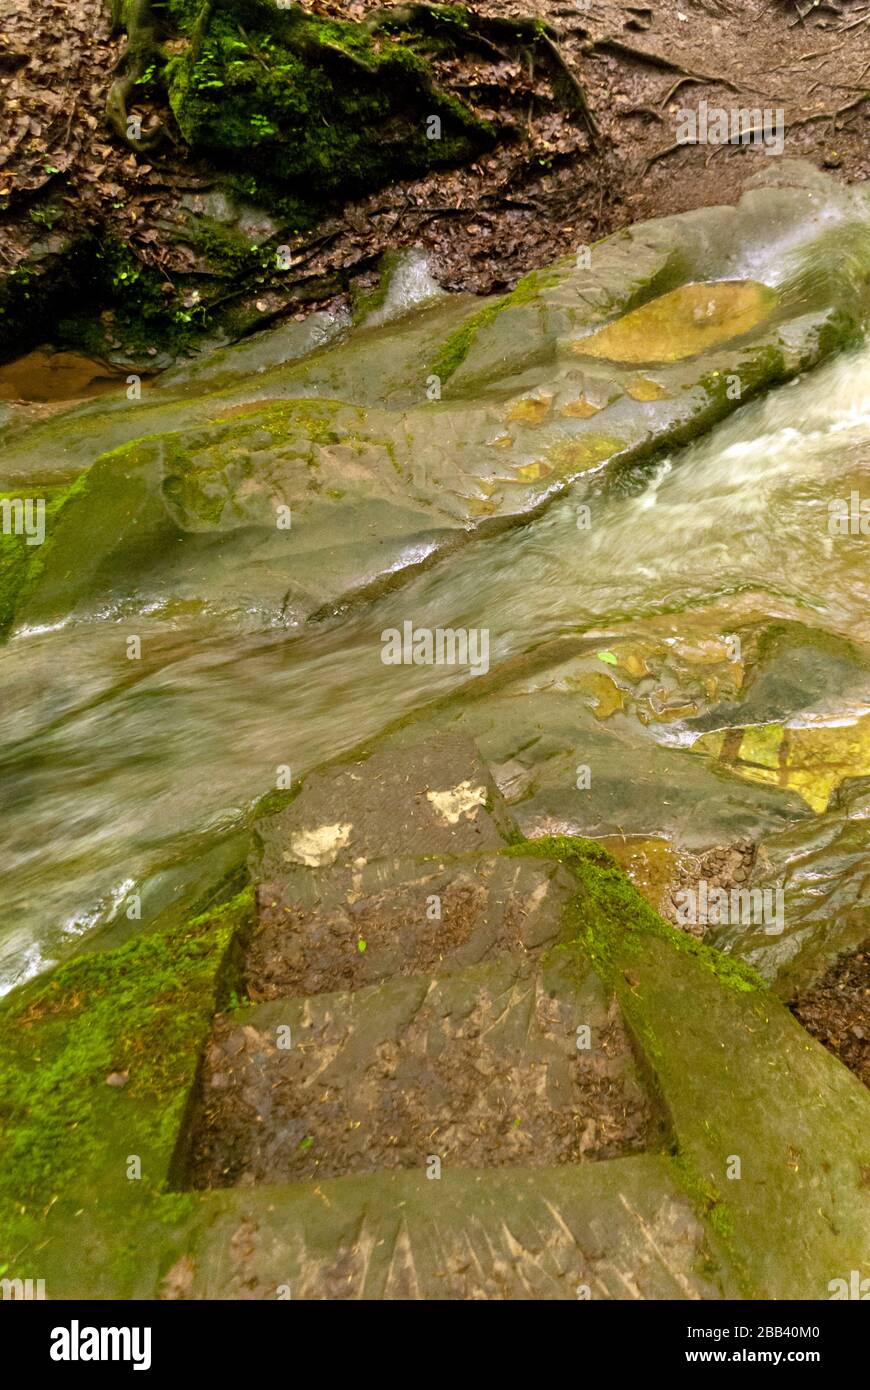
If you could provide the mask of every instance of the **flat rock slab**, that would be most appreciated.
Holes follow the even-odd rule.
[[[258,926],[247,953],[248,996],[258,1002],[283,996],[350,990],[421,970],[444,972],[510,952],[529,953],[557,940],[566,903],[575,887],[569,873],[555,864],[485,855],[470,859],[381,861],[354,877],[353,885],[321,885],[324,895],[319,907],[310,905],[310,869],[291,870],[281,881],[258,885]]]
[[[373,860],[452,857],[500,849],[516,831],[487,769],[470,737],[439,735],[411,748],[388,744],[367,758],[328,767],[307,777],[301,794],[284,810],[257,823],[257,846],[250,861],[253,879],[273,886],[272,897],[281,901],[281,881],[300,867],[315,871],[309,878],[311,901],[321,900],[320,870],[342,870],[349,884]],[[293,878],[288,906],[297,902],[301,881],[298,873]],[[333,872],[330,884],[340,883]]]
[[[734,1288],[713,1260],[701,1225],[674,1179],[672,1164],[661,1156],[645,1155],[574,1168],[509,1169],[482,1173],[446,1170],[440,1180],[428,1180],[420,1173],[397,1172],[320,1184],[207,1194],[183,1253],[160,1285],[162,1298],[295,1299],[700,1299],[734,1296]]]
[[[619,1011],[596,977],[577,963],[576,980],[564,968],[558,981],[535,969],[525,957],[513,956],[441,977],[416,975],[352,993],[273,1002],[238,1011],[220,1020],[206,1054],[202,1104],[194,1143],[193,1178],[196,1186],[275,1182],[441,1164],[477,1168],[511,1165],[546,1166],[639,1151],[663,1141],[663,1126],[640,1083]]]

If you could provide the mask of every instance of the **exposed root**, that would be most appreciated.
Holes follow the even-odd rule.
[[[601,132],[583,85],[558,44],[558,31],[549,23],[534,16],[482,16],[467,8],[460,16],[453,7],[436,4],[409,3],[400,6],[376,9],[368,14],[363,24],[372,32],[382,28],[399,29],[418,28],[433,33],[448,33],[457,43],[467,47],[475,47],[506,62],[510,55],[493,40],[498,37],[508,46],[519,41],[531,48],[542,47],[568,93],[571,106],[581,113],[594,146],[601,142]]]
[[[611,38],[603,38],[591,41],[583,46],[586,52],[603,51],[645,63],[679,75],[684,79],[706,84],[723,86],[733,91],[741,91],[740,86],[722,75],[687,69],[680,64],[664,57]]]
[[[161,143],[169,134],[162,123],[145,133],[135,134],[135,128],[128,115],[128,102],[136,86],[148,71],[162,62],[162,55],[156,37],[156,27],[151,8],[151,0],[123,0],[112,8],[116,28],[123,24],[127,33],[127,45],[119,60],[120,75],[112,82],[106,101],[106,119],[113,133],[130,148],[137,152],[149,152]]]
[[[856,109],[870,99],[870,91],[864,91],[855,98],[832,111],[823,111],[797,117],[785,124],[783,131],[783,136],[794,128],[831,119],[836,129],[836,121],[848,112]],[[688,139],[674,143],[654,153],[645,161],[641,177],[645,177],[651,167],[662,159],[679,150],[702,142],[695,139]],[[756,125],[743,132],[740,140],[727,141],[713,147],[713,154],[719,149],[749,144],[754,137],[765,133],[763,125]]]
[[[539,40],[569,87],[578,110],[581,112],[589,130],[593,143],[598,144],[601,138],[601,132],[586,95],[585,89],[555,41],[546,33],[541,33]]]

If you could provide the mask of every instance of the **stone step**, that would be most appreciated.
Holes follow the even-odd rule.
[[[162,1280],[158,1293],[165,1298],[260,1299],[712,1299],[737,1296],[736,1285],[712,1254],[703,1227],[681,1187],[677,1167],[666,1157],[649,1154],[589,1165],[500,1169],[484,1172],[445,1168],[440,1179],[427,1179],[423,1173],[398,1171],[312,1183],[205,1193],[178,1248],[183,1250]]]
[[[320,906],[304,905],[309,895],[305,869],[287,875],[280,886],[259,884],[257,896],[258,922],[248,950],[246,983],[249,996],[258,1002],[283,996],[350,990],[414,972],[444,973],[510,952],[535,953],[558,940],[566,905],[575,887],[570,874],[557,864],[492,855],[461,858],[381,860],[361,870],[350,885],[341,873],[336,884],[320,875]]]
[[[667,1138],[663,1119],[642,1085],[617,1005],[577,949],[563,948],[539,966],[519,953],[443,975],[417,974],[351,992],[270,1001],[220,1017],[205,1056],[202,1097],[192,1142],[191,1181],[197,1187],[282,1182],[406,1168],[541,1166],[609,1158],[662,1145]]]

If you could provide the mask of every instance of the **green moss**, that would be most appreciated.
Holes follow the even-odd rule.
[[[48,335],[54,343],[100,357],[106,354],[106,330],[96,311],[102,308],[112,308],[112,333],[128,349],[141,355],[156,346],[175,355],[190,345],[211,320],[205,303],[186,308],[183,299],[184,286],[180,283],[175,294],[164,294],[165,277],[162,272],[141,262],[131,248],[112,237],[104,237],[89,244],[88,259],[81,270],[86,290],[80,287],[74,303],[69,300],[58,306]],[[27,340],[32,341],[35,335],[31,333]]]
[[[579,892],[569,907],[569,936],[583,943],[602,976],[610,980],[645,937],[654,936],[664,939],[674,949],[696,959],[727,988],[741,993],[766,989],[764,982],[751,968],[666,923],[638,892],[614,859],[596,842],[578,837],[558,836],[525,841],[509,847],[503,853],[514,856],[528,855],[557,860],[570,868],[579,884]]]
[[[431,373],[439,377],[442,383],[446,383],[466,358],[479,333],[493,322],[505,311],[532,302],[542,291],[559,284],[564,274],[552,268],[544,271],[532,271],[522,278],[510,293],[487,304],[474,314],[451,335],[438,351],[429,369]]]
[[[25,1207],[50,1203],[83,1187],[126,1186],[125,1156],[136,1153],[142,1159],[144,1186],[159,1189],[167,1178],[180,1127],[211,1017],[228,986],[227,964],[234,939],[246,928],[253,903],[249,888],[222,906],[165,931],[155,930],[107,953],[84,956],[56,969],[48,978],[13,993],[0,1010],[0,1197]],[[129,1073],[128,1083],[119,1090],[105,1084],[111,1072]]]
[[[205,31],[195,35],[189,17],[182,22],[191,43],[168,63],[166,74],[171,106],[185,138],[195,147],[295,188],[310,205],[336,195],[467,158],[492,141],[492,131],[457,99],[435,87],[426,59],[408,47],[376,41],[363,25],[311,16],[300,9],[285,10],[224,0],[214,6]],[[441,140],[427,139],[426,122],[431,114],[442,120]]]
[[[532,855],[556,860],[568,866],[578,881],[578,893],[567,909],[562,946],[556,948],[568,966],[577,943],[581,943],[599,974],[617,993],[649,1078],[666,1109],[670,1110],[674,1099],[672,1047],[666,1035],[658,1035],[655,1009],[647,1010],[647,992],[633,972],[634,957],[647,968],[656,955],[649,950],[654,943],[664,941],[682,957],[690,956],[726,991],[725,999],[766,992],[765,983],[748,968],[665,923],[637,891],[607,851],[593,840],[566,836],[524,842],[503,851],[510,856]],[[735,1214],[709,1176],[703,1174],[697,1146],[682,1139],[672,1161],[674,1174],[700,1219],[704,1222],[744,1296],[757,1297],[757,1291],[746,1270],[742,1237],[737,1236]],[[693,1118],[695,1127],[707,1125],[702,1115]]]
[[[673,1155],[672,1168],[678,1185],[682,1188],[696,1213],[707,1226],[715,1238],[716,1242],[743,1297],[749,1299],[757,1297],[757,1290],[747,1270],[745,1260],[741,1254],[740,1243],[735,1236],[735,1219],[732,1210],[713,1183],[703,1177],[684,1153]]]
[[[233,279],[272,268],[275,260],[274,252],[271,248],[254,245],[235,227],[225,225],[208,216],[188,216],[182,239],[206,257],[219,273]]]
[[[0,499],[41,500],[45,502],[45,539],[42,545],[29,545],[23,535],[0,533],[0,640],[7,635],[18,612],[37,583],[44,569],[51,547],[53,522],[66,504],[83,491],[87,475],[83,474],[70,485],[62,487],[25,488],[14,493],[0,493]]]
[[[292,439],[301,434],[313,444],[330,445],[351,440],[353,436],[337,428],[337,417],[341,412],[353,411],[361,422],[364,418],[364,411],[360,408],[346,407],[344,403],[327,398],[298,398],[274,402],[265,401],[255,407],[255,426],[271,431],[279,441]],[[245,433],[251,421],[242,416],[214,416],[210,424],[231,424],[241,433]]]
[[[38,259],[17,265],[0,276],[0,361],[18,355],[31,344],[54,335],[59,319],[85,300],[99,295],[99,275],[95,260],[96,244],[93,238],[84,237]]]

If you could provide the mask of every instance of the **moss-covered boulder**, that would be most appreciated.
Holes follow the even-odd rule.
[[[202,6],[175,0],[170,7],[186,39],[171,61],[167,76],[171,106],[183,135],[191,146],[242,170],[255,187],[256,174],[279,182],[307,202],[352,189],[370,188],[381,182],[468,158],[492,140],[490,130],[456,99],[437,87],[428,62],[408,41],[398,42],[363,25],[315,16],[296,4],[277,6],[264,0],[221,0]]]

